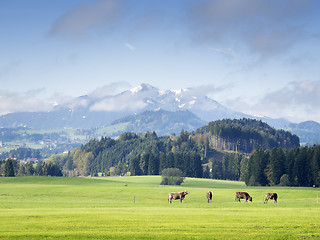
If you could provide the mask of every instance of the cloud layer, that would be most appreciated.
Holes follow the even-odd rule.
[[[53,36],[66,36],[76,38],[86,36],[94,31],[111,30],[121,34],[123,38],[129,36],[145,34],[150,31],[170,31],[179,25],[179,31],[186,31],[181,36],[188,38],[177,41],[187,40],[196,44],[206,44],[215,51],[229,55],[233,57],[237,55],[237,49],[243,48],[250,52],[264,57],[276,55],[280,53],[285,52],[306,38],[310,37],[313,33],[304,28],[309,20],[310,12],[315,11],[316,0],[285,0],[281,1],[275,0],[201,0],[194,2],[187,2],[174,6],[168,1],[163,1],[162,5],[149,3],[148,1],[137,4],[133,7],[131,1],[117,0],[96,0],[84,5],[80,5],[72,9],[56,20],[49,33]],[[179,8],[179,15],[172,17],[168,8],[175,7]],[[124,46],[133,51],[135,49],[131,44],[124,42]],[[166,6],[166,12],[162,7]],[[172,38],[173,42],[178,40]]]
[[[302,40],[307,33],[304,30],[304,21],[307,21],[309,13],[313,6],[314,1],[304,0],[297,0],[293,1],[285,0],[284,1],[272,0],[267,1],[263,0],[230,0],[226,1],[222,0],[203,0],[197,2],[191,12],[190,10],[189,18],[191,23],[190,28],[193,34],[194,41],[198,43],[226,45],[233,48],[244,46],[250,51],[264,56],[280,52],[285,51],[298,42]]]
[[[107,99],[102,100],[95,104],[89,109],[92,111],[129,111],[129,112],[141,110],[148,105],[141,99],[137,98],[132,98],[131,96],[123,95],[119,95],[115,97],[111,97]]]
[[[100,0],[96,1],[93,1],[88,4],[79,6],[71,10],[59,18],[54,24],[51,29],[50,34],[56,36],[64,36],[75,37],[75,38],[84,36],[90,33],[93,29],[106,28],[112,28],[121,15],[122,13],[122,1],[118,0]]]
[[[95,98],[101,98],[115,95],[131,87],[131,85],[126,82],[122,81],[123,82],[114,82],[104,86],[100,87],[96,89],[92,92],[88,94],[90,97]]]
[[[144,108],[146,105],[142,99],[136,98],[130,95],[126,94],[118,94],[122,91],[127,90],[126,87],[130,87],[129,83],[123,82],[116,82],[118,83],[113,83],[97,89],[88,96],[99,99],[103,99],[90,107],[90,111],[123,111],[125,110],[130,112],[133,111],[137,111]]]
[[[297,122],[310,120],[314,120],[320,122],[320,81],[304,81],[300,82],[292,82],[285,87],[276,91],[270,92],[260,98],[256,98],[250,101],[246,99],[240,98],[233,99],[227,104],[233,106],[240,111],[253,115],[266,116],[274,118],[285,118],[292,121]]]
[[[36,89],[38,90],[34,90],[21,93],[15,92],[4,91],[0,91],[0,115],[2,115],[15,112],[24,112],[43,111],[47,111],[52,110],[55,104],[54,102],[48,100],[44,100],[38,97],[42,92],[43,94],[44,89]]]
[[[267,94],[256,107],[258,109],[265,109],[274,115],[285,115],[289,118],[294,118],[303,120],[312,119],[320,119],[320,81],[303,81],[301,82],[294,82],[290,83],[287,87],[274,92]],[[295,116],[299,111],[300,115]]]

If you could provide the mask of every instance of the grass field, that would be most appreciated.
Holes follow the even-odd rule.
[[[182,186],[160,186],[161,176],[143,176],[139,177],[74,178],[32,177],[0,178],[0,239],[320,239],[320,203],[317,203],[317,194],[320,194],[320,190],[312,188],[247,187],[241,182],[234,182],[187,178]],[[181,205],[178,200],[168,205],[167,194],[172,191],[176,192],[188,189],[189,193]],[[235,191],[248,191],[253,198],[253,203],[235,203],[234,198]],[[271,202],[263,205],[263,197],[267,191],[277,192],[279,196],[278,205]],[[213,203],[207,204],[205,194],[209,190],[213,191]]]

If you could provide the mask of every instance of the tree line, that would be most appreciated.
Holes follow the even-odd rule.
[[[315,145],[311,147],[301,147],[303,148],[294,147],[290,149],[274,148],[271,150],[255,149],[248,160],[247,171],[245,178],[245,183],[250,186],[259,185],[265,186],[266,185],[301,186],[320,186],[320,145]]]
[[[9,158],[22,160],[26,160],[30,158],[38,159],[42,159],[43,157],[42,151],[40,149],[22,148],[16,148],[18,149],[14,149],[8,152],[5,152],[0,155],[0,159],[4,160]]]
[[[236,120],[229,120],[227,119],[210,123],[195,132],[182,131],[178,137],[174,135],[158,137],[155,132],[149,132],[141,134],[129,133],[122,133],[117,140],[107,137],[103,137],[99,140],[94,139],[64,155],[53,155],[49,160],[60,166],[66,176],[95,176],[99,174],[108,175],[123,175],[129,173],[132,175],[156,175],[161,174],[162,170],[168,168],[178,168],[188,177],[200,177],[224,179],[239,180],[244,180],[247,169],[248,157],[248,150],[257,148],[270,149],[275,146],[280,147],[289,148],[293,146],[299,146],[299,138],[291,133],[283,131],[278,131],[265,124],[260,121],[248,119]]]
[[[131,173],[131,175],[157,175],[161,174],[164,169],[175,168],[180,169],[185,176],[199,178],[203,178],[203,169],[200,155],[193,151],[189,152],[171,152],[167,154],[161,152],[159,156],[157,156],[151,153],[147,153],[141,156],[139,156],[130,160],[129,169],[128,169]]]
[[[180,169],[185,177],[199,177],[219,179],[238,180],[245,181],[247,185],[275,185],[280,184],[296,186],[308,186],[316,183],[320,163],[316,161],[317,157],[310,157],[317,152],[316,147],[308,148],[299,148],[299,138],[289,132],[275,129],[260,121],[249,119],[232,120],[226,119],[210,123],[194,132],[182,131],[179,136],[174,135],[158,137],[154,131],[141,134],[131,133],[123,133],[116,139],[102,136],[100,140],[92,139],[80,147],[72,149],[66,154],[52,155],[46,162],[59,167],[64,176],[72,176],[123,175],[127,174],[136,175],[160,175],[164,169]],[[311,160],[306,171],[303,167],[299,167],[307,159]],[[308,180],[303,179],[299,169],[308,176]],[[16,154],[27,156],[16,150]],[[47,174],[47,170],[43,169],[42,174]]]
[[[74,149],[66,155],[55,155],[50,158],[51,161],[56,163],[62,167],[66,176],[94,176],[101,172],[104,175],[123,175],[129,172],[132,175],[159,175],[164,168],[178,168],[182,170],[186,176],[195,177],[202,177],[203,173],[202,163],[203,159],[197,151],[196,143],[192,140],[190,133],[183,131],[177,138],[176,136],[158,137],[155,132],[149,132],[138,135],[134,133],[122,133],[117,140],[111,138],[103,137],[99,140],[93,139],[86,144],[79,148]]]
[[[52,162],[46,162],[40,163],[40,162],[34,166],[34,164],[13,159],[9,159],[5,160],[0,160],[0,176],[8,177],[23,176],[63,176],[63,174],[61,168],[56,164]]]

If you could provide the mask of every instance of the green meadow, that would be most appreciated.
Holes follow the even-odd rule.
[[[245,239],[320,239],[320,203],[317,203],[317,196],[320,192],[317,188],[254,187],[247,187],[243,182],[237,182],[186,178],[184,183],[180,186],[160,186],[161,176],[141,176],[136,177],[73,178],[31,177],[0,178],[0,239]],[[181,205],[177,199],[172,204],[168,204],[168,192],[190,191]],[[238,203],[234,201],[235,191],[247,191],[253,198],[253,203]],[[279,193],[278,205],[271,201],[267,204],[263,203],[264,194],[269,191]],[[206,193],[210,189],[213,193],[213,203],[207,204]]]

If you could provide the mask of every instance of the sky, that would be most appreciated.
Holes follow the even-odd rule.
[[[162,90],[175,90],[187,88],[204,94],[233,110],[257,116],[266,116],[274,118],[284,118],[293,122],[299,122],[309,120],[320,122],[320,1],[316,0],[165,0],[158,1],[142,0],[12,0],[0,0],[0,115],[18,111],[46,111],[75,97],[102,91],[106,94],[112,95],[134,87],[142,83],[147,83]]]

